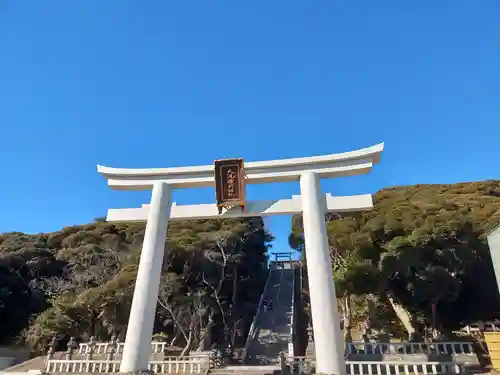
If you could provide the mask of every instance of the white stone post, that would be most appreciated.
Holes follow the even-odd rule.
[[[344,353],[340,330],[340,323],[336,297],[332,274],[332,265],[329,253],[328,239],[326,229],[325,217],[326,211],[326,203],[325,196],[321,193],[320,180],[314,172],[306,172],[301,175],[300,182],[306,255],[308,274],[311,309],[316,360],[316,373],[320,373],[340,375],[346,375]]]
[[[152,194],[138,271],[130,313],[121,364],[119,372],[129,372],[147,369],[151,353],[151,342],[156,309],[165,248],[165,243],[168,221],[170,215],[172,190],[170,186],[164,183],[155,183],[152,190]]]

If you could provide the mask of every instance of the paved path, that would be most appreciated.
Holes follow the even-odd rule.
[[[255,339],[249,345],[247,357],[247,363],[254,365],[264,365],[277,364],[279,353],[283,351],[288,352],[288,344],[290,337],[290,314],[292,310],[293,292],[293,281],[294,271],[291,269],[275,269],[271,271],[270,280],[264,292],[264,298],[272,298],[273,302],[273,309],[264,313],[263,306],[257,318]]]

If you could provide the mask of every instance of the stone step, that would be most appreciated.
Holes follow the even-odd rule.
[[[250,371],[254,370],[259,371],[272,371],[280,369],[279,366],[269,365],[257,365],[253,366],[249,365],[234,365],[232,366],[227,366],[219,368],[218,370],[233,371]]]
[[[280,366],[270,365],[257,365],[253,366],[245,365],[236,365],[234,366],[226,366],[221,368],[211,369],[210,372],[211,375],[232,375],[236,374],[253,375],[269,375],[274,373],[280,370]]]
[[[278,372],[280,370],[268,370],[246,369],[238,370],[234,369],[229,371],[222,369],[213,369],[215,370],[210,370],[209,374],[212,375],[272,375]]]

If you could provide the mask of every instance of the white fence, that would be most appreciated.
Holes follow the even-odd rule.
[[[400,343],[367,343],[362,341],[346,343],[346,348],[347,354],[433,354],[454,355],[458,354],[475,355],[472,342],[441,342],[437,343],[416,342],[412,343],[408,342]],[[110,348],[111,344],[107,342],[96,342],[94,345],[94,354],[106,354]],[[154,341],[151,343],[152,349],[152,354],[162,354],[169,343],[164,342]],[[88,354],[91,346],[87,343],[83,343],[79,345],[78,354]],[[117,343],[116,353],[123,353],[124,343]],[[290,334],[293,334],[293,324],[290,324]],[[290,318],[293,323],[293,309]]]
[[[423,362],[419,363],[402,361],[392,362],[382,361],[384,362],[364,361],[346,361],[346,373],[349,375],[397,375],[401,374],[410,375],[418,375],[465,374],[465,367],[462,363],[452,362]],[[290,370],[290,374],[309,374],[314,373],[314,363],[304,357],[286,357],[286,363]]]
[[[47,360],[46,372],[55,373],[115,373],[119,372],[121,360],[71,360]],[[172,374],[181,373],[201,374],[203,370],[208,369],[208,365],[202,358],[184,357],[171,357],[161,361],[149,361],[148,365],[148,369],[156,373]]]
[[[430,354],[453,355],[461,354],[468,355],[475,355],[472,342],[444,342],[428,343],[424,342],[386,343],[376,343],[352,342],[345,345],[347,354]]]
[[[483,331],[491,331],[496,332],[500,331],[500,322],[496,321],[497,322],[484,322],[470,325],[463,327],[460,331],[468,334],[469,335],[479,333]]]
[[[75,373],[106,373],[119,372],[120,365],[121,361],[119,360],[47,360],[46,372],[57,373],[68,373],[66,372]]]
[[[113,345],[109,342],[97,342],[93,344],[94,349],[93,354],[104,354],[108,353],[110,348]],[[168,342],[153,341],[151,344],[151,354],[159,354],[163,353],[168,346]],[[86,354],[90,353],[90,349],[91,343],[79,343],[78,354]],[[123,353],[124,346],[124,342],[119,342],[121,343],[117,343],[116,352],[114,353]]]
[[[401,362],[376,362],[354,361],[347,361],[346,366],[347,374],[352,375],[360,374],[377,375],[403,374],[407,375],[412,374],[418,375],[425,374],[430,374],[434,375],[441,374],[465,374],[464,364],[451,362],[425,362],[421,363]]]
[[[149,369],[156,373],[168,374],[175,373],[192,373],[197,374],[202,373],[203,369],[202,363],[199,361],[194,361],[192,360],[188,362],[174,361],[170,362],[160,361],[149,361]]]

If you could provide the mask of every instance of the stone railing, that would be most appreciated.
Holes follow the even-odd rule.
[[[403,374],[413,374],[417,375],[426,374],[465,374],[465,368],[462,363],[450,362],[425,362],[421,363],[403,362],[398,361],[394,362],[375,362],[355,361],[346,361],[346,368],[347,374],[353,375],[356,374],[372,374],[376,375]]]
[[[423,362],[419,363],[400,361],[391,362],[383,361],[346,361],[346,374],[351,375],[367,374],[368,375],[396,375],[400,374],[411,375],[417,375],[428,374],[432,375],[451,374],[465,374],[465,367],[462,363],[452,362]],[[294,375],[315,373],[315,363],[305,357],[288,357],[284,359],[284,366],[288,367],[290,374]]]
[[[55,373],[115,373],[119,372],[121,360],[47,360],[46,372]],[[148,369],[156,373],[174,374],[181,373],[187,373],[200,374],[209,367],[208,362],[201,358],[197,357],[167,357],[163,360],[159,361],[149,361],[148,365]]]
[[[473,334],[479,333],[485,331],[491,331],[496,332],[500,331],[500,326],[499,322],[481,322],[483,323],[479,323],[462,327],[460,331],[461,331],[470,335]]]
[[[258,318],[260,314],[262,307],[266,291],[270,281],[272,274],[272,270],[269,270],[268,276],[262,291],[261,297],[260,297],[256,312],[250,327],[244,348],[243,348],[241,357],[241,361],[243,364],[246,358],[249,346],[251,342],[255,337],[257,325]]]
[[[114,373],[119,372],[121,360],[68,360],[62,359],[64,360],[48,360],[46,366],[46,372],[55,373]]]
[[[149,361],[149,369],[156,373],[166,374],[177,373],[193,373],[197,374],[201,373],[207,368],[203,366],[204,363],[199,360],[194,360],[193,359],[186,361],[172,361],[168,362],[162,361]]]
[[[69,373],[111,373],[118,372],[120,365],[124,347],[124,343],[118,343],[114,335],[110,342],[96,342],[93,337],[88,343],[77,344],[76,339],[72,336],[67,344],[67,351],[56,357],[55,347],[57,339],[53,338],[49,346],[49,350],[46,357],[45,366],[46,372]],[[187,356],[182,357],[165,355],[168,345],[166,342],[154,341],[150,344],[153,357],[151,357],[149,363],[149,369],[156,372],[171,373],[199,373],[213,367],[217,367],[217,363],[213,361],[212,352],[208,351],[192,352]],[[158,353],[160,356],[153,356]]]
[[[424,354],[447,355],[455,355],[459,354],[466,355],[475,355],[473,344],[470,342],[433,342],[435,343],[419,342],[389,343],[376,343],[352,342],[346,344],[346,351],[347,355],[356,354]]]
[[[114,353],[123,353],[124,346],[124,342],[117,342],[115,347],[113,342],[97,342],[93,343],[89,342],[90,343],[80,343],[78,349],[78,354],[88,354],[91,352],[98,355],[101,354],[108,354],[111,348],[117,351]],[[168,342],[153,341],[151,344],[151,354],[162,354],[168,346]]]

